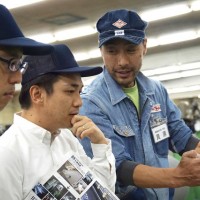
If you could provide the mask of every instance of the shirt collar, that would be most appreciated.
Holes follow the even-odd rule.
[[[14,114],[14,124],[15,124],[20,127],[20,130],[25,134],[31,134],[36,140],[37,138],[39,142],[50,145],[52,141],[51,142],[52,135],[49,131],[37,125],[26,119],[22,117],[21,116],[21,112]],[[60,132],[60,130],[58,130],[54,136],[55,138]]]

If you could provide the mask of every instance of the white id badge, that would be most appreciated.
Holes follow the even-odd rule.
[[[169,133],[166,123],[165,122],[164,124],[157,126],[153,128],[152,129],[154,140],[155,143],[159,142],[169,137]]]

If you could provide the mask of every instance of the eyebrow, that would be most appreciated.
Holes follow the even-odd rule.
[[[75,88],[80,88],[78,87],[83,88],[84,85],[82,83],[81,85],[76,83],[65,83],[64,86],[74,87]]]
[[[73,84],[69,84],[73,87],[83,87],[83,84],[79,85],[80,84],[71,83]]]

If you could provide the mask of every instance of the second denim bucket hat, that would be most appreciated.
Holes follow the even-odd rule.
[[[66,45],[62,44],[58,44],[53,46],[54,48],[51,54],[42,56],[27,56],[23,61],[28,62],[29,66],[29,67],[24,75],[23,73],[22,81],[22,85],[23,85],[32,80],[42,75],[50,73],[65,74],[71,74],[78,73],[83,77],[91,76],[96,75],[102,72],[102,67],[79,66],[74,57],[71,51]]]

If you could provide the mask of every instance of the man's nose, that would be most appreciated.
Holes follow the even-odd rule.
[[[11,72],[9,75],[9,82],[10,84],[14,84],[21,83],[22,79],[22,75],[20,71],[15,71],[17,72]]]
[[[121,52],[118,54],[118,65],[123,66],[127,65],[128,63],[128,58],[126,54],[127,53]]]
[[[80,94],[79,94],[77,95],[76,96],[74,102],[74,106],[77,107],[81,107],[82,105],[82,100]]]

